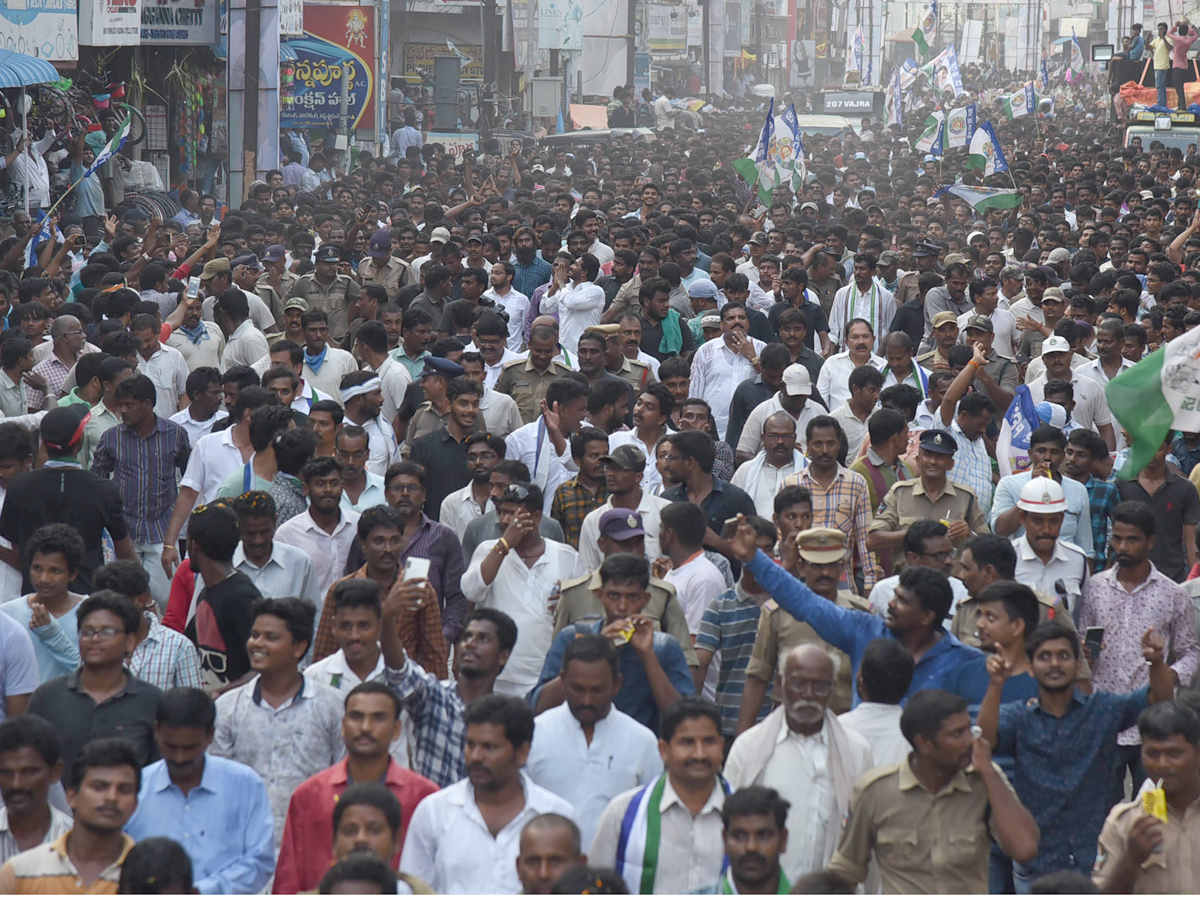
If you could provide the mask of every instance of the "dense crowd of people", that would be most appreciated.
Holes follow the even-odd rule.
[[[166,222],[113,194],[112,172],[97,171],[94,201],[48,223],[14,214],[0,248],[0,859],[0,893],[832,893],[1195,892],[1200,759],[1197,627],[1200,434],[1171,431],[1140,472],[1126,465],[1132,438],[1105,401],[1108,382],[1200,323],[1200,234],[1194,153],[1130,145],[1082,109],[1093,88],[1077,83],[1052,114],[996,122],[1022,206],[980,212],[938,186],[978,182],[958,149],[937,160],[911,149],[918,125],[805,138],[807,180],[762,208],[733,170],[763,113],[714,112],[701,134],[663,113],[652,139],[444,154],[407,111],[386,157],[359,156],[347,173],[299,142],[235,210],[184,188],[179,215]],[[997,449],[1007,411],[1023,398],[1036,409],[1024,461]],[[21,144],[7,176],[56,163]],[[968,71],[968,88],[990,104],[986,72]]]

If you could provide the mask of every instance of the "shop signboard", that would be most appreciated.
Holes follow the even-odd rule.
[[[55,62],[73,62],[78,60],[77,0],[25,0],[21,2],[7,1],[0,4],[0,47],[6,50],[33,56]]]
[[[218,41],[219,10],[217,0],[142,0],[141,17],[141,44],[146,45],[212,45]]]
[[[478,135],[470,133],[430,132],[425,135],[425,144],[438,144],[444,147],[446,153],[455,158],[459,158],[465,150],[478,150]]]
[[[79,40],[83,46],[136,46],[140,44],[141,28],[141,0],[85,0],[79,8]]]
[[[304,33],[302,37],[288,39],[286,43],[296,54],[293,79],[294,100],[281,111],[281,128],[339,127],[344,84],[348,81],[348,116],[351,129],[375,129],[375,83],[376,39],[372,8],[346,5],[316,5],[309,3],[304,6]]]
[[[457,55],[444,42],[440,44],[432,43],[408,43],[405,49],[405,76],[410,77],[419,77],[431,82],[434,76],[434,60],[439,57],[453,57]],[[477,45],[454,44],[461,54],[471,59],[462,61],[460,71],[460,79],[466,81],[481,81],[483,77],[483,48]]]

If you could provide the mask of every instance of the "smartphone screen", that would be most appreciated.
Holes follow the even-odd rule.
[[[430,569],[430,560],[425,558],[415,557],[411,557],[405,562],[404,576],[404,580],[422,579],[428,580]]]

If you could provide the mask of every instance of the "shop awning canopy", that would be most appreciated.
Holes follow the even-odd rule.
[[[0,49],[0,88],[15,88],[57,82],[62,78],[53,65],[45,60],[28,55]]]
[[[287,41],[281,41],[279,56],[281,62],[288,61],[298,61],[298,56],[295,50],[291,47]]]

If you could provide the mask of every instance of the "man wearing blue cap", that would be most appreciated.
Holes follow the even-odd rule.
[[[928,429],[921,434],[917,458],[918,478],[896,482],[889,490],[868,532],[867,549],[880,554],[900,548],[910,523],[923,519],[941,520],[945,523],[956,550],[960,550],[967,539],[973,535],[989,533],[986,517],[979,501],[970,489],[952,482],[947,475],[953,468],[957,442],[948,432],[940,429]],[[894,571],[903,564],[903,559],[893,559]]]
[[[368,243],[366,257],[359,263],[358,274],[363,286],[378,284],[386,290],[389,301],[394,301],[401,287],[416,283],[416,279],[408,263],[393,255],[391,234],[388,229],[378,229],[371,237]]]

